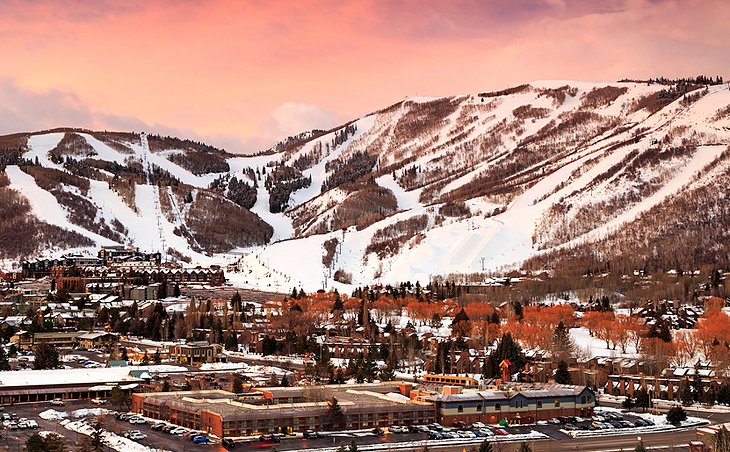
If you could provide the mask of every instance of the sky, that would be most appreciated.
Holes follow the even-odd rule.
[[[537,79],[614,81],[625,78],[682,77],[704,74],[730,78],[729,2],[725,0],[684,1],[642,0],[357,0],[226,1],[184,0],[62,0],[50,1],[0,0],[0,134],[65,126],[105,130],[146,131],[205,141],[235,153],[253,153],[267,148],[290,135],[315,128],[327,129],[412,96],[447,96],[501,89]]]

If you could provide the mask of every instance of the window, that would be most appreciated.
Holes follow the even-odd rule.
[[[482,410],[482,405],[480,404],[476,406],[476,411],[477,411],[481,412]]]
[[[554,405],[556,407],[560,407],[560,402],[559,400],[555,400]]]
[[[538,400],[537,403],[537,407],[538,409],[542,408],[542,401]]]
[[[496,403],[495,405],[495,409],[496,411],[500,411],[501,409],[501,405],[500,403]]]
[[[457,407],[457,411],[460,413],[461,413],[465,410],[463,410],[463,405],[458,405]]]
[[[581,404],[586,404],[586,396],[582,396],[581,399]]]

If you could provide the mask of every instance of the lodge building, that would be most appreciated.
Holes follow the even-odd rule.
[[[409,399],[410,383],[387,383],[340,386],[336,385],[317,387],[263,388],[243,397],[229,392],[219,390],[132,394],[132,411],[157,419],[170,421],[182,426],[208,432],[221,437],[235,437],[267,433],[289,433],[310,430],[355,429],[432,423],[435,419],[434,404]],[[338,427],[332,425],[328,415],[330,402],[334,396],[337,400],[343,414],[342,424]]]
[[[595,395],[589,387],[548,384],[531,384],[523,387],[508,386],[503,390],[464,390],[454,387],[444,387],[444,393],[425,398],[436,405],[437,421],[444,425],[453,425],[454,422],[461,421],[468,424],[480,421],[487,424],[494,424],[505,419],[511,424],[533,423],[539,420],[544,420],[560,416],[574,416],[587,417],[591,416],[595,405]]]

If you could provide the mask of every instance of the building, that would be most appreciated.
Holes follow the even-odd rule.
[[[113,264],[130,264],[133,266],[153,266],[159,266],[161,262],[161,255],[159,252],[155,253],[149,253],[141,252],[138,247],[114,246],[102,246],[98,254],[99,259],[103,262],[103,265],[109,266]]]
[[[435,421],[434,404],[411,400],[409,396],[411,385],[392,383],[332,386],[283,388],[263,388],[241,399],[235,394],[219,390],[136,394],[132,395],[132,411],[157,419],[170,421],[182,426],[204,431],[222,437],[235,437],[265,433],[288,432],[302,432],[308,430],[363,429],[396,425],[428,424]],[[328,413],[333,396],[341,408],[343,417],[339,426],[333,425]]]
[[[40,259],[29,261],[23,261],[21,264],[21,273],[23,278],[31,278],[35,279],[51,275],[54,268],[63,268],[91,266],[101,265],[102,260],[97,257],[73,254],[75,255],[65,255],[59,258],[53,259]]]
[[[192,365],[215,362],[221,362],[226,360],[225,355],[222,354],[223,347],[218,344],[210,344],[206,341],[197,341],[186,344],[173,344],[170,348],[170,357],[178,363],[182,363]]]
[[[68,399],[78,399],[105,398],[109,396],[113,386],[119,386],[122,390],[130,391],[147,380],[134,376],[134,369],[129,367],[123,368],[67,369],[10,371],[0,372],[0,403],[6,404],[49,401],[55,398]]]
[[[81,347],[88,348],[96,348],[111,347],[119,341],[118,335],[113,333],[102,331],[90,331],[78,335],[76,339]]]
[[[379,342],[372,342],[366,339],[338,336],[331,336],[326,338],[323,345],[328,349],[333,358],[341,358],[348,359],[356,357],[360,353],[366,356],[373,350],[375,351],[379,351],[382,344]]]
[[[458,420],[467,423],[482,422],[492,424],[504,419],[511,423],[533,423],[538,420],[544,420],[559,416],[573,416],[588,417],[592,415],[596,400],[594,392],[589,387],[579,386],[540,384],[530,384],[522,387],[516,386],[507,386],[502,390],[471,391],[448,387],[444,388],[444,393],[425,398],[436,404],[437,421],[445,425],[451,425]]]
[[[11,342],[15,343],[20,350],[32,350],[34,346],[40,343],[48,343],[58,347],[71,347],[75,345],[77,341],[77,337],[82,333],[77,331],[69,332],[36,332],[20,331],[11,338]]]

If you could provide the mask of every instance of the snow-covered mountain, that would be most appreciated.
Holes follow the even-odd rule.
[[[0,206],[9,226],[0,231],[0,258],[11,259],[67,250],[92,250],[103,244],[126,243],[197,264],[238,262],[240,272],[228,274],[237,284],[287,290],[296,285],[309,290],[346,283],[361,284],[421,279],[452,273],[466,274],[515,266],[536,255],[559,257],[592,244],[608,256],[615,250],[641,249],[650,255],[663,255],[672,242],[661,234],[676,234],[702,214],[710,223],[727,217],[727,184],[730,172],[730,92],[727,86],[686,83],[603,83],[539,81],[497,92],[438,98],[411,98],[329,131],[312,131],[290,138],[260,155],[245,158],[191,141],[136,134],[65,130],[0,137],[5,178],[0,174],[0,187],[17,206]],[[20,247],[11,235],[19,223],[35,231],[36,242]],[[707,252],[688,264],[712,258]],[[719,239],[714,228],[707,240]],[[533,258],[531,265],[550,265]],[[651,222],[661,214],[661,225]]]

